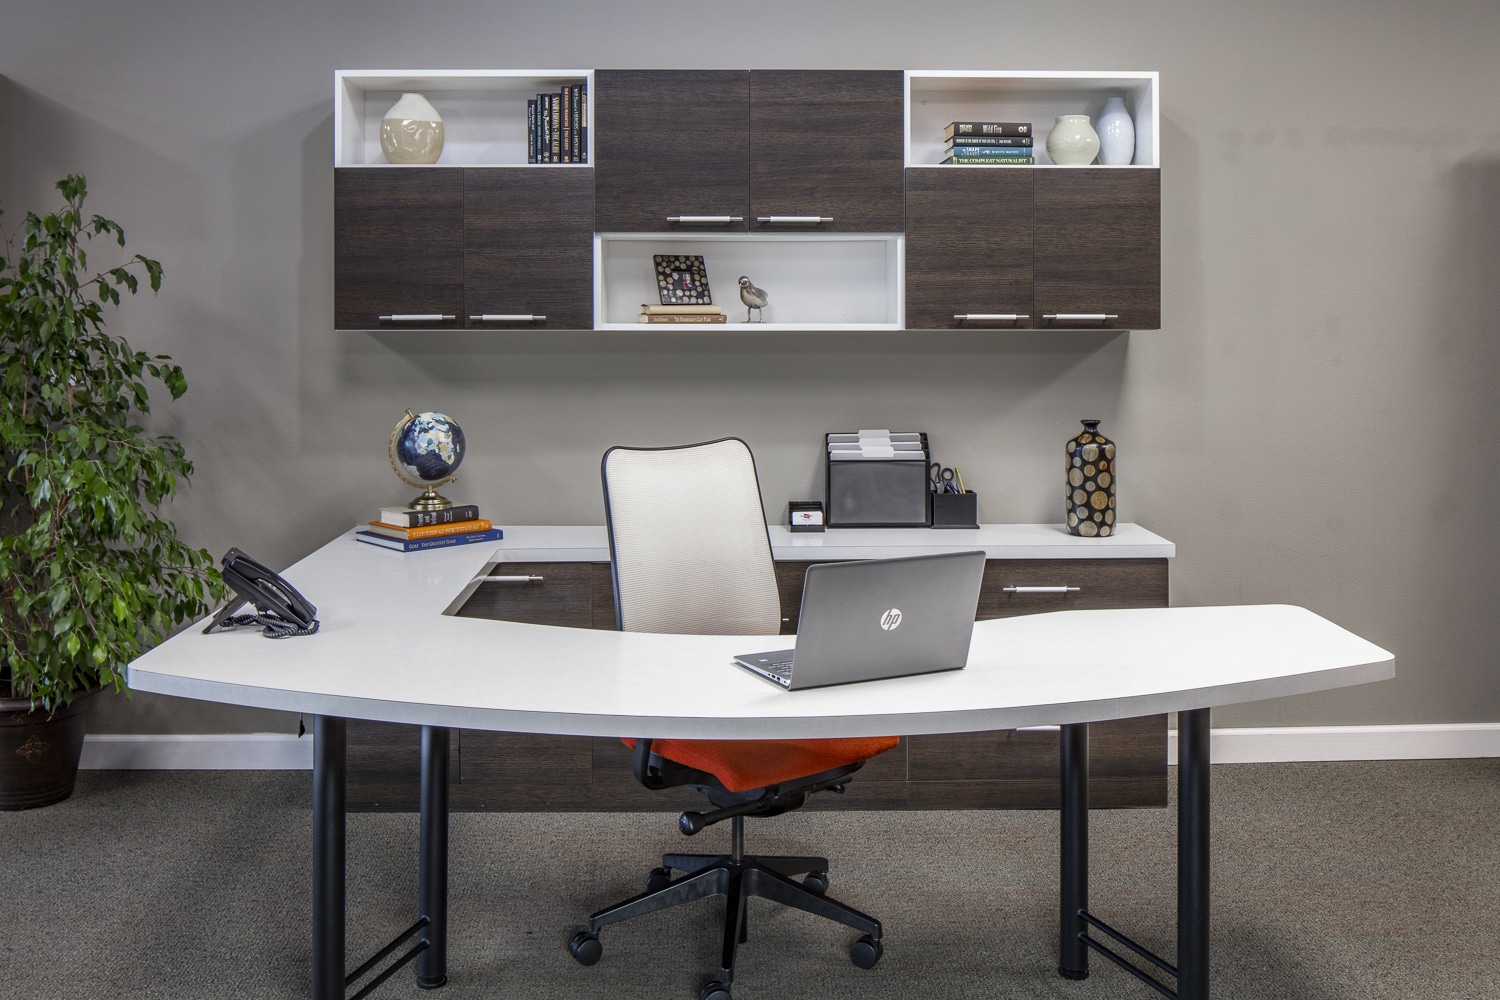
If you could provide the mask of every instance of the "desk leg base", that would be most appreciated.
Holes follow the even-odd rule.
[[[1073,981],[1081,981],[1089,978],[1089,973],[1087,970],[1081,971],[1073,970],[1059,966],[1058,973],[1062,978]]]

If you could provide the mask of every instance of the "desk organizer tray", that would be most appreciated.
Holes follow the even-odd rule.
[[[862,431],[857,433],[830,433],[825,435],[826,475],[826,521],[828,527],[928,527],[931,523],[928,441],[925,432]]]

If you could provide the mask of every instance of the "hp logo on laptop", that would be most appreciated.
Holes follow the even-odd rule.
[[[885,611],[880,618],[880,626],[883,630],[888,631],[894,630],[900,625],[903,618],[902,611],[898,608],[892,608]]]

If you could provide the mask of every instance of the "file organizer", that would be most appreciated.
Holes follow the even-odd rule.
[[[924,432],[863,431],[852,433],[826,433],[826,519],[828,527],[929,527],[931,520],[928,442]]]

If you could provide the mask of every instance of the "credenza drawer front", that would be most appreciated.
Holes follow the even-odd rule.
[[[523,622],[558,626],[588,628],[592,623],[592,584],[590,563],[499,563],[458,612],[459,616]]]
[[[1163,559],[1112,559],[987,560],[976,618],[980,620],[1062,610],[1158,607],[1167,605],[1167,561]]]

